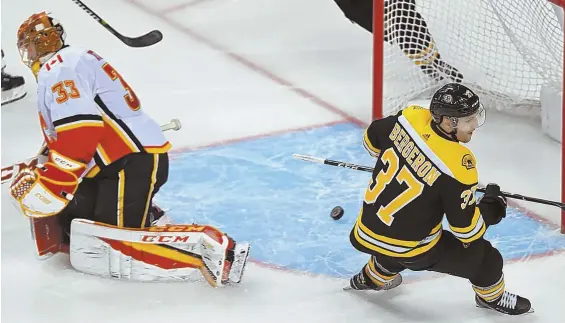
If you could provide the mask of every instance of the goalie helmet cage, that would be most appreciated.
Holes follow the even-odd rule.
[[[373,67],[373,120],[396,112],[413,100],[431,97],[434,91],[455,75],[450,67],[465,66],[464,83],[470,85],[480,96],[485,106],[524,116],[540,115],[540,92],[542,87],[548,87],[559,93],[565,93],[563,48],[564,44],[563,19],[564,0],[373,0]],[[565,203],[565,151],[561,151],[561,200]],[[433,56],[437,49],[441,63],[428,70],[422,62]],[[565,211],[561,211],[561,232],[565,234]],[[565,131],[561,131],[562,148],[565,141]],[[565,113],[562,113],[561,125],[565,124]],[[438,81],[438,74],[445,78]]]

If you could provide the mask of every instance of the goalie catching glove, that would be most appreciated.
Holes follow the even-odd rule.
[[[76,173],[80,174],[85,169],[84,164],[70,160],[55,152],[51,152],[48,157],[48,161],[43,164],[21,166],[16,170],[10,185],[10,193],[17,207],[25,216],[32,217],[43,217],[56,215],[64,209],[72,198],[79,184],[79,179]]]

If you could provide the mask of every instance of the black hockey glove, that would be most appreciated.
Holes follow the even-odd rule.
[[[483,217],[483,219],[487,225],[494,225],[499,223],[506,215],[507,202],[505,197],[502,194],[498,185],[492,183],[487,185],[486,190],[483,196],[479,199],[478,204],[479,209]]]

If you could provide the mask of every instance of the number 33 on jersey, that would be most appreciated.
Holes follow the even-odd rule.
[[[112,81],[119,79],[124,91],[128,92],[123,96],[127,105],[131,110],[136,111],[140,108],[140,103],[136,95],[125,80],[122,77],[109,63],[104,63],[101,68]],[[56,98],[55,101],[59,104],[65,103],[67,100],[80,98],[80,93],[74,80],[68,80],[60,81],[51,87],[52,92],[56,94]],[[50,62],[46,64],[46,69],[51,70],[53,65],[59,63],[64,63],[60,55],[56,55]],[[92,51],[90,49],[87,53],[95,57],[99,62],[103,59]]]
[[[94,176],[101,168],[130,153],[142,152],[159,153],[167,151],[170,145],[163,135],[157,123],[150,118],[142,111],[140,101],[136,93],[117,70],[94,51],[72,47],[67,47],[62,49],[43,65],[38,75],[38,83],[39,111],[42,127],[50,150],[68,157],[74,161],[85,164],[83,170],[88,177]],[[77,177],[83,174],[77,173]]]

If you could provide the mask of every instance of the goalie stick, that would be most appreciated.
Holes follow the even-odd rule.
[[[32,158],[22,162],[16,163],[12,165],[1,168],[1,180],[0,184],[3,184],[7,182],[12,178],[14,169],[16,165],[23,166],[29,166],[34,167],[37,163],[37,157]],[[181,129],[182,125],[179,119],[173,119],[167,123],[160,126],[161,130],[164,131],[172,130],[177,131]]]
[[[145,47],[153,45],[161,41],[163,37],[162,33],[158,30],[154,30],[148,33],[138,37],[128,37],[121,34],[112,27],[107,22],[94,12],[80,0],[71,0],[87,13],[100,24],[104,27],[111,33],[127,45],[131,47]]]
[[[375,168],[344,162],[327,159],[305,155],[299,154],[293,154],[292,157],[296,159],[315,163],[319,163],[327,165],[347,168],[372,173]],[[560,208],[565,211],[565,203],[526,196],[523,195],[505,192],[501,192],[504,197],[509,198],[521,200],[536,203],[555,206]],[[483,193],[485,192],[485,188],[477,188],[477,191]]]

